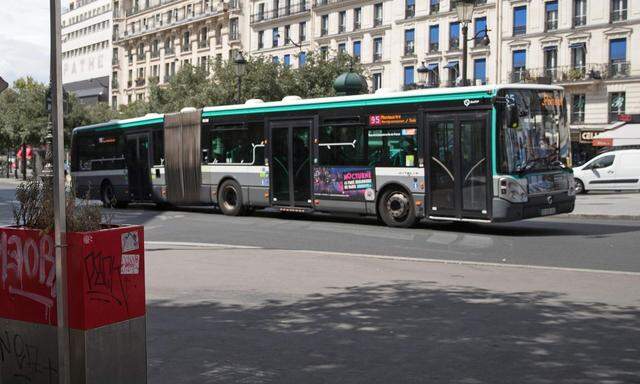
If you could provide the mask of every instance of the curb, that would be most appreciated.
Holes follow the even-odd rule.
[[[578,214],[570,213],[568,214],[560,215],[560,217],[572,218],[585,219],[593,219],[614,220],[640,221],[640,215],[617,215],[595,214]]]

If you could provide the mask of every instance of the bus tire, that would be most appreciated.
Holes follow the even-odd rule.
[[[115,193],[112,184],[108,181],[104,181],[101,186],[101,190],[100,195],[102,203],[105,208],[113,208],[115,204]]]
[[[244,214],[245,210],[243,203],[241,186],[236,181],[232,180],[223,181],[218,193],[218,204],[223,214],[230,216],[240,216]]]
[[[385,191],[378,202],[378,210],[380,218],[387,226],[392,227],[408,228],[414,225],[417,221],[416,217],[415,208],[412,196],[407,192],[400,188],[390,188]]]

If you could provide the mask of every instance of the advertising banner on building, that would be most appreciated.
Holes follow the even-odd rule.
[[[374,195],[374,184],[373,169],[369,167],[318,167],[314,169],[314,193],[315,197],[320,197],[336,199],[361,200],[371,200]]]

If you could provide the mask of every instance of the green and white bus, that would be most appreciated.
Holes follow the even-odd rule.
[[[347,213],[376,216],[389,226],[406,227],[423,218],[451,221],[502,222],[570,212],[574,209],[575,196],[570,154],[570,140],[562,87],[539,85],[495,85],[491,86],[448,88],[312,99],[289,96],[278,102],[248,101],[244,104],[193,109],[165,115],[153,114],[144,117],[75,128],[72,141],[72,175],[77,194],[103,199],[105,205],[144,202],[172,205],[217,205],[225,215],[241,215],[253,209],[267,208],[284,212],[312,212]]]

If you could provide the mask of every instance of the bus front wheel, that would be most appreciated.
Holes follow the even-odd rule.
[[[236,182],[232,180],[226,180],[221,186],[219,190],[218,203],[221,210],[224,215],[233,216],[241,216],[244,212],[244,208],[242,196],[242,191],[240,185]]]
[[[416,222],[416,216],[415,209],[412,197],[407,192],[400,189],[389,189],[383,193],[378,203],[378,211],[382,220],[387,226],[394,227],[412,227]]]

